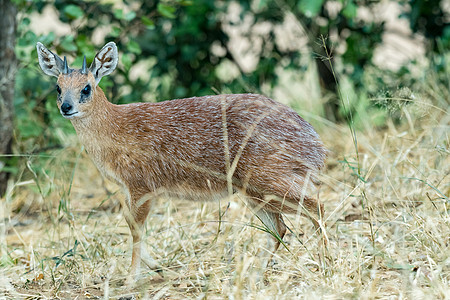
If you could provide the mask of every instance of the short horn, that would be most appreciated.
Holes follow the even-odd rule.
[[[87,74],[86,58],[86,56],[84,56],[82,67],[81,72],[83,74]]]
[[[66,56],[64,56],[64,60],[63,71],[62,73],[65,74],[69,74],[69,68],[67,62]]]

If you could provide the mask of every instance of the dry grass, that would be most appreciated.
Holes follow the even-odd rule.
[[[306,218],[289,215],[287,223],[292,231],[284,237],[289,251],[281,248],[275,255],[276,264],[271,268],[265,268],[268,256],[267,234],[260,230],[260,224],[238,196],[220,202],[202,203],[162,199],[155,200],[147,225],[145,242],[148,250],[165,268],[162,275],[143,268],[143,276],[134,290],[123,286],[131,258],[131,238],[120,208],[121,193],[115,184],[102,181],[101,177],[80,146],[72,146],[56,152],[42,165],[37,163],[38,159],[31,157],[26,171],[19,181],[11,183],[9,195],[1,201],[2,222],[0,229],[2,264],[0,276],[0,298],[75,298],[79,299],[116,298],[134,295],[138,298],[172,299],[201,298],[261,299],[324,298],[330,299],[357,298],[450,299],[450,258],[449,175],[450,171],[448,125],[450,120],[449,114],[431,110],[424,116],[407,115],[408,122],[400,126],[391,122],[382,130],[366,130],[357,134],[361,174],[358,174],[354,143],[347,127],[324,123],[320,134],[330,151],[326,170],[323,174],[320,198],[326,209],[328,245],[324,246],[320,235],[314,233],[313,226]],[[221,233],[217,235],[219,212],[223,212]],[[67,145],[78,145],[75,135],[67,138]]]

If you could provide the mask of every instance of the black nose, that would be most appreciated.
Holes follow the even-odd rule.
[[[72,105],[66,102],[64,102],[61,106],[61,111],[66,114],[67,113],[72,109]]]

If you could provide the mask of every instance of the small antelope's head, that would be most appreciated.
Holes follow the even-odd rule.
[[[58,108],[63,116],[68,119],[83,118],[93,111],[92,106],[96,104],[94,95],[98,84],[103,76],[108,75],[116,68],[118,60],[118,53],[117,48],[114,42],[107,43],[96,55],[90,67],[86,67],[86,57],[84,57],[83,65],[81,69],[70,69],[67,63],[66,57],[64,57],[64,61],[57,55],[48,50],[42,43],[38,42],[36,47],[40,66],[44,73],[58,78],[56,88],[58,94],[57,101]]]

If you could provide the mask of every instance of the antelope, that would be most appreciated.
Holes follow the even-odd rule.
[[[130,272],[131,276],[138,276],[141,261],[156,269],[157,263],[151,258],[143,258],[145,250],[142,246],[143,226],[149,213],[151,200],[162,195],[193,200],[210,199],[224,196],[237,192],[245,196],[246,202],[257,217],[275,237],[275,251],[279,246],[287,230],[282,214],[301,212],[311,218],[316,228],[320,228],[324,209],[312,195],[317,189],[319,170],[323,168],[327,151],[313,127],[289,107],[261,95],[251,94],[233,94],[186,98],[154,103],[136,103],[116,105],[109,102],[99,85],[101,78],[113,72],[118,62],[118,51],[115,42],[108,42],[95,56],[91,66],[87,68],[85,55],[81,69],[70,69],[66,58],[62,59],[38,42],[37,49],[39,64],[45,74],[56,77],[57,105],[63,117],[70,120],[87,152],[103,176],[115,182],[123,188],[126,198],[125,217],[131,232],[133,245]]]

